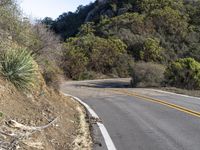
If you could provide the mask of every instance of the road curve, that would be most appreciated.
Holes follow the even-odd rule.
[[[186,97],[163,92],[151,89],[134,89],[128,88],[129,82],[127,79],[109,79],[107,80],[103,80],[72,82],[66,82],[61,85],[61,90],[66,93],[79,97],[86,103],[91,106],[102,120],[110,135],[115,145],[118,150],[200,150],[200,114],[199,116],[192,113],[193,112],[200,112],[200,99],[191,97]],[[96,143],[102,147],[94,146],[94,149],[106,149],[101,138],[98,138],[102,144]],[[170,107],[164,103],[172,104],[190,111],[190,112],[184,111],[175,107]],[[165,103],[156,102],[157,100]]]

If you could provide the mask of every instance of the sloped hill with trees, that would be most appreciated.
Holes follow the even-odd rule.
[[[64,18],[62,14],[58,19],[49,21],[50,19],[46,18],[42,21],[48,27],[63,38],[65,42],[64,54],[63,58],[65,63],[63,68],[67,76],[71,78],[70,72],[73,72],[76,67],[80,67],[84,77],[79,77],[75,79],[85,79],[85,74],[89,74],[87,78],[92,78],[91,71],[92,74],[97,73],[120,77],[121,76],[131,76],[135,70],[129,68],[133,68],[133,66],[129,64],[136,64],[141,61],[148,63],[154,63],[159,64],[166,68],[174,61],[187,58],[199,62],[200,60],[200,29],[199,31],[200,24],[199,19],[200,1],[198,0],[193,1],[181,0],[166,0],[162,1],[158,0],[109,0],[104,2],[97,1],[86,6],[79,7],[75,13],[66,13]],[[65,64],[72,64],[71,60],[66,55],[70,56],[72,51],[74,51],[73,55],[82,55],[77,58],[85,57],[84,62],[81,66],[73,64],[71,69]],[[111,38],[119,42],[115,45],[123,45],[123,57],[118,58],[115,54],[119,50],[113,45],[114,51],[105,46],[105,44],[112,45]],[[111,65],[103,60],[106,55],[108,60],[112,60],[112,56],[108,54],[112,52],[116,59],[115,65]],[[167,85],[167,77],[158,85]],[[100,55],[100,57],[95,56],[95,63],[92,56],[98,54],[104,53],[104,55]],[[88,43],[92,43],[93,46],[88,46]],[[178,87],[188,88],[184,85]],[[95,45],[96,38],[99,42]],[[98,70],[93,65],[99,66]],[[99,40],[107,41],[109,42],[100,42]],[[82,18],[78,20],[77,16]],[[74,32],[69,34],[67,33],[72,31]],[[63,29],[62,26],[66,26]],[[99,65],[103,63],[105,65]],[[77,21],[79,22],[77,26]]]

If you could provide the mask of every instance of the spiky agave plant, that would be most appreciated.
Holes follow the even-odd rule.
[[[17,89],[26,90],[30,90],[31,86],[32,88],[36,80],[37,74],[37,69],[38,71],[37,65],[34,60],[32,56],[31,57],[31,52],[30,52],[23,48],[20,48],[15,50],[11,49],[6,51],[1,54],[0,59],[0,74],[6,79],[12,83]]]

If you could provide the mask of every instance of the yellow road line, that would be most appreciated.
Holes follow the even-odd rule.
[[[153,98],[139,94],[134,92],[130,92],[119,90],[115,89],[117,90],[111,90],[114,91],[120,94],[123,94],[136,97],[140,99],[152,102],[162,104],[160,105],[164,105],[166,106],[180,111],[200,118],[200,112],[195,111],[187,108],[185,107],[180,106],[172,103],[166,102],[166,101],[154,98]]]

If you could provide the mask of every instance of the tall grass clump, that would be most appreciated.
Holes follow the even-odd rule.
[[[34,60],[30,52],[25,49],[21,48],[17,49],[14,49],[16,50],[10,49],[9,50],[2,52],[2,53],[0,57],[0,75],[4,77],[4,78],[12,83],[17,89],[24,90],[30,90],[30,88],[34,86],[36,80],[37,74],[37,69],[38,71],[37,65]]]

